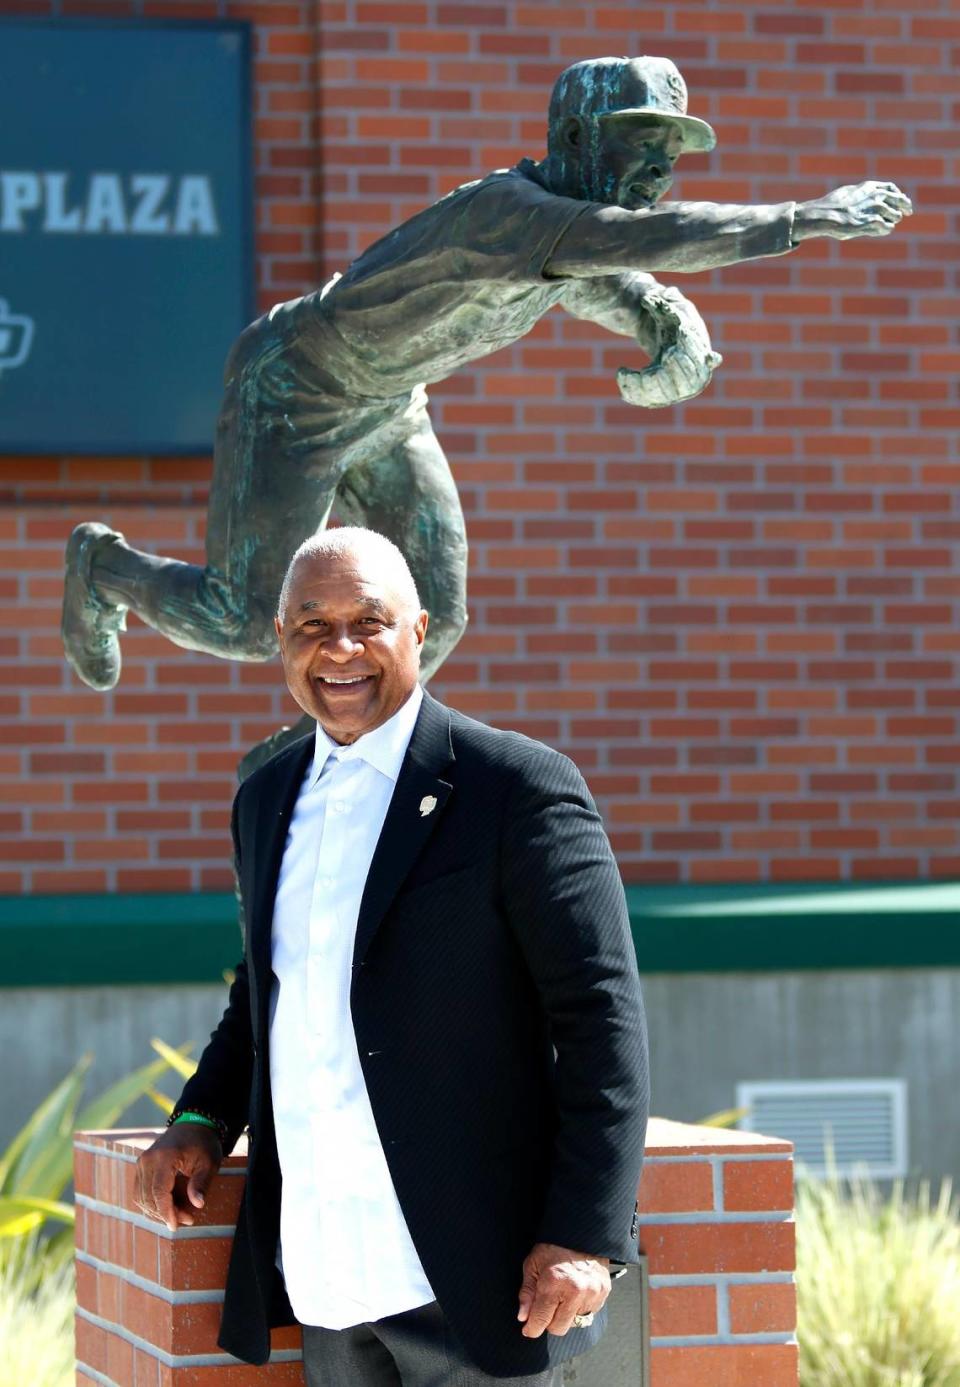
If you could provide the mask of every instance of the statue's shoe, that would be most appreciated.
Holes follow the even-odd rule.
[[[93,689],[106,692],[117,684],[121,667],[119,632],[125,630],[126,607],[109,602],[98,593],[91,577],[91,566],[98,551],[105,545],[124,541],[122,535],[99,523],[87,522],[76,526],[69,540],[66,551],[66,566],[61,631],[67,659],[80,678]]]

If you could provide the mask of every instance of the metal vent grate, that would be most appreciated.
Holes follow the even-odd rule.
[[[898,1079],[862,1080],[744,1082],[737,1085],[737,1106],[749,1109],[739,1125],[754,1131],[793,1141],[797,1160],[813,1175],[826,1175],[830,1151],[838,1174],[845,1175],[865,1166],[874,1178],[894,1178],[907,1174],[906,1082]]]

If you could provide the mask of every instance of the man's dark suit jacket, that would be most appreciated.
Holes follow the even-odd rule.
[[[367,879],[356,935],[351,1006],[362,1069],[399,1203],[436,1298],[469,1357],[494,1377],[533,1374],[589,1348],[603,1331],[605,1312],[588,1328],[527,1340],[516,1317],[523,1259],[538,1240],[626,1262],[637,1261],[635,1199],[642,1159],[648,1097],[645,1022],[622,885],[601,821],[581,775],[569,760],[539,743],[471,721],[425,695]],[[177,1106],[215,1114],[228,1125],[228,1151],[248,1122],[251,1142],[247,1185],[230,1264],[219,1344],[242,1360],[261,1364],[269,1355],[269,1325],[292,1321],[274,1265],[279,1226],[281,1181],[272,1114],[268,1041],[272,908],[290,818],[315,742],[308,736],[280,753],[243,782],[235,800],[233,825],[247,939],[227,1008]]]

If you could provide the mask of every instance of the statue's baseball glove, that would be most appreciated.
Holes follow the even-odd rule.
[[[675,288],[657,286],[644,295],[643,305],[649,324],[656,332],[656,348],[650,365],[640,371],[624,367],[618,370],[617,379],[622,398],[630,404],[648,408],[664,407],[695,397],[709,384],[714,370],[722,363],[722,357],[712,349],[707,328],[696,307]]]

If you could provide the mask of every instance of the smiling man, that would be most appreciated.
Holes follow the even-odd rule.
[[[343,528],[303,548],[289,570],[280,595],[275,623],[287,684],[297,704],[338,745],[349,745],[393,717],[409,698],[418,706],[420,657],[429,621],[407,565],[394,545],[373,532]]]
[[[266,1362],[271,1324],[301,1322],[307,1387],[478,1387],[496,1382],[558,1387],[561,1362],[592,1347],[604,1328],[611,1260],[637,1261],[636,1203],[648,1102],[645,1022],[622,885],[601,821],[581,776],[568,759],[520,735],[491,729],[442,706],[417,683],[428,618],[404,558],[387,538],[347,527],[310,540],[295,555],[282,587],[276,625],[288,688],[317,728],[254,772],[236,794],[232,824],[247,938],[227,1007],[164,1133],[138,1163],[139,1206],[173,1230],[190,1224],[222,1159],[249,1122],[249,1172],[226,1287],[220,1344],[246,1362]]]
[[[112,688],[121,674],[119,637],[128,608],[181,645],[244,661],[270,658],[277,648],[273,617],[283,574],[297,545],[323,528],[334,505],[340,519],[385,531],[405,553],[432,619],[423,652],[423,676],[430,676],[459,638],[465,625],[466,541],[457,491],[428,415],[426,386],[521,338],[554,306],[634,340],[653,361],[642,370],[621,367],[616,380],[623,398],[637,406],[664,406],[698,395],[720,362],[697,309],[674,288],[658,285],[653,273],[697,271],[790,252],[806,238],[889,235],[912,207],[893,184],[873,182],[841,188],[817,200],[757,206],[664,200],[679,156],[712,150],[716,135],[706,122],[687,113],[687,90],[675,65],[664,57],[607,58],[577,62],[559,76],[551,98],[545,160],[528,159],[458,188],[372,245],[321,290],[275,307],[243,333],[230,355],[217,434],[204,568],[142,553],[105,525],[84,523],[69,540],[62,628],[68,658],[81,678],[96,689]]]

